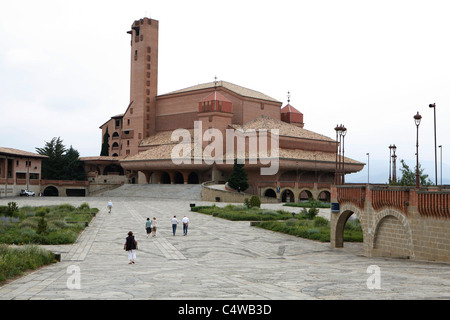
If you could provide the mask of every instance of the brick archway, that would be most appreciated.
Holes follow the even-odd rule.
[[[407,258],[414,257],[414,253],[412,239],[412,232],[407,219],[403,214],[393,209],[385,209],[375,214],[373,236],[369,241],[370,248],[372,251],[372,255],[377,256],[383,256]]]
[[[332,213],[332,217],[330,225],[331,229],[330,236],[330,240],[332,247],[337,248],[344,248],[344,231],[345,225],[350,217],[355,214],[360,222],[363,233],[363,237],[365,240],[368,236],[368,230],[367,225],[364,219],[362,210],[358,207],[351,204],[343,204],[340,213]]]

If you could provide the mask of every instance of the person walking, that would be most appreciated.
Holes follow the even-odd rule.
[[[183,230],[184,236],[186,236],[188,232],[189,218],[188,220],[187,216],[183,216],[185,217],[182,219],[183,226]]]
[[[178,219],[177,219],[175,215],[172,219],[172,226],[173,236],[175,236],[176,232],[177,226],[179,223]]]
[[[147,239],[149,237],[152,231],[152,221],[151,223],[150,218],[147,218],[146,224],[145,226],[147,235]]]
[[[128,254],[129,264],[134,264],[136,259],[137,241],[132,231],[129,231],[128,236],[126,239],[124,246],[124,250],[126,250]]]
[[[107,205],[108,211],[110,214],[113,206],[113,205],[111,200],[110,199]]]
[[[156,236],[157,224],[156,217],[153,217],[153,219],[151,223],[152,233],[152,237],[155,237]]]

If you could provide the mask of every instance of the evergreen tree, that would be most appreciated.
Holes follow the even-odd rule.
[[[64,141],[59,138],[54,137],[50,142],[45,142],[45,146],[42,148],[36,148],[37,154],[44,155],[48,157],[42,161],[42,179],[60,179],[63,173],[64,169],[64,154],[66,151],[66,149],[62,142]]]
[[[110,136],[108,131],[108,127],[106,127],[106,131],[103,137],[103,141],[102,145],[101,152],[100,156],[109,156],[109,138]]]
[[[64,168],[62,180],[85,180],[85,174],[82,162],[79,159],[79,152],[71,146],[66,152],[64,156]]]
[[[42,179],[61,180],[85,180],[85,173],[81,162],[79,159],[79,152],[71,146],[68,150],[63,144],[63,139],[54,137],[50,142],[46,142],[44,148],[36,148],[36,150],[40,155],[44,155],[48,157],[42,161]]]
[[[238,164],[236,159],[235,161],[234,166],[234,167],[229,179],[228,180],[228,185],[232,188],[236,190],[244,191],[248,189],[249,185],[248,184],[248,177],[246,172],[244,168],[244,164]]]

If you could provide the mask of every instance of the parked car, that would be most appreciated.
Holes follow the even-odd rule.
[[[21,190],[20,195],[21,196],[35,196],[35,192],[34,192],[27,190]]]

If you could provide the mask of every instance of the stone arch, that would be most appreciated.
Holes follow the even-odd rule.
[[[169,174],[170,173],[164,172],[162,172],[160,176],[160,184],[171,184],[171,178]]]
[[[306,189],[301,189],[299,195],[299,201],[306,201],[314,197],[310,189],[308,189],[304,188]]]
[[[294,193],[292,190],[288,189],[284,189],[281,194],[281,198],[282,202],[295,202],[295,198]]]
[[[47,186],[44,190],[43,195],[46,196],[59,196],[59,191],[57,187],[53,186]]]
[[[370,242],[370,247],[374,256],[379,256],[409,258],[414,256],[412,240],[412,232],[407,219],[403,214],[393,209],[385,209],[375,214],[373,237]]]
[[[341,207],[341,212],[337,214],[332,212],[332,219],[333,223],[331,223],[330,241],[334,246],[336,248],[340,248],[344,247],[344,231],[345,225],[350,217],[355,214],[360,222],[363,233],[363,237],[366,238],[367,234],[367,227],[363,218],[362,214],[361,209],[353,205],[349,204],[343,204]]]
[[[182,173],[178,171],[177,170],[174,174],[174,179],[173,179],[174,184],[184,184],[184,178]]]
[[[198,184],[200,183],[198,175],[196,172],[191,172],[188,177],[188,184]]]
[[[331,192],[327,189],[323,189],[325,190],[319,190],[317,201],[318,200],[325,202],[331,202]]]
[[[265,198],[266,197],[277,198],[277,195],[275,190],[271,188],[267,188],[264,193]]]

